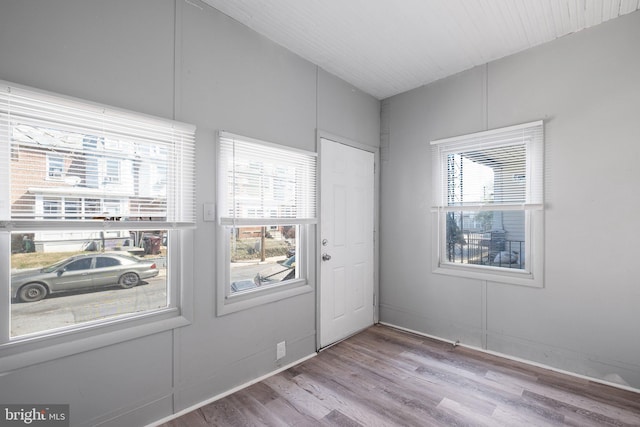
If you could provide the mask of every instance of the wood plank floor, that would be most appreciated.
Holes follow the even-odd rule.
[[[640,395],[501,358],[400,331],[384,326],[377,325],[322,352],[317,356],[281,373],[167,423],[162,427],[252,426],[573,426],[640,426]]]

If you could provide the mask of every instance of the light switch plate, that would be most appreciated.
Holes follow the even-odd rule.
[[[216,214],[215,211],[215,204],[213,203],[204,203],[203,207],[204,217],[204,221],[215,221]]]

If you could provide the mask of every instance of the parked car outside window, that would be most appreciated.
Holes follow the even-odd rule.
[[[97,289],[109,286],[118,285],[123,288],[130,288],[135,286],[143,280],[157,276],[159,271],[155,262],[151,260],[143,260],[130,255],[120,254],[83,254],[70,257],[45,268],[14,273],[11,277],[11,297],[23,302],[33,302],[38,301],[53,293],[89,289]]]

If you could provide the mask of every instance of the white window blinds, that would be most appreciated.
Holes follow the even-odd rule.
[[[142,221],[154,221],[153,229],[159,227],[158,221],[177,226],[195,224],[195,126],[122,110],[18,86],[0,81],[0,186],[2,197],[0,208],[0,220],[11,221],[13,226],[32,227],[44,219],[49,227],[56,221],[74,221],[76,225],[108,219],[125,222],[136,221],[139,229]]]
[[[539,209],[543,201],[543,121],[530,123],[434,141],[431,141],[434,176],[434,208],[441,210],[457,210],[461,208],[478,210],[499,208],[503,210],[514,209]]]
[[[220,223],[224,225],[264,225],[316,223],[316,154],[252,139],[220,131],[219,138],[220,145],[219,150],[219,206],[218,211]]]

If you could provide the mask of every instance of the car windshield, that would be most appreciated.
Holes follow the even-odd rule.
[[[69,259],[65,259],[46,267],[41,270],[44,273],[49,273],[54,271],[69,261]]]

